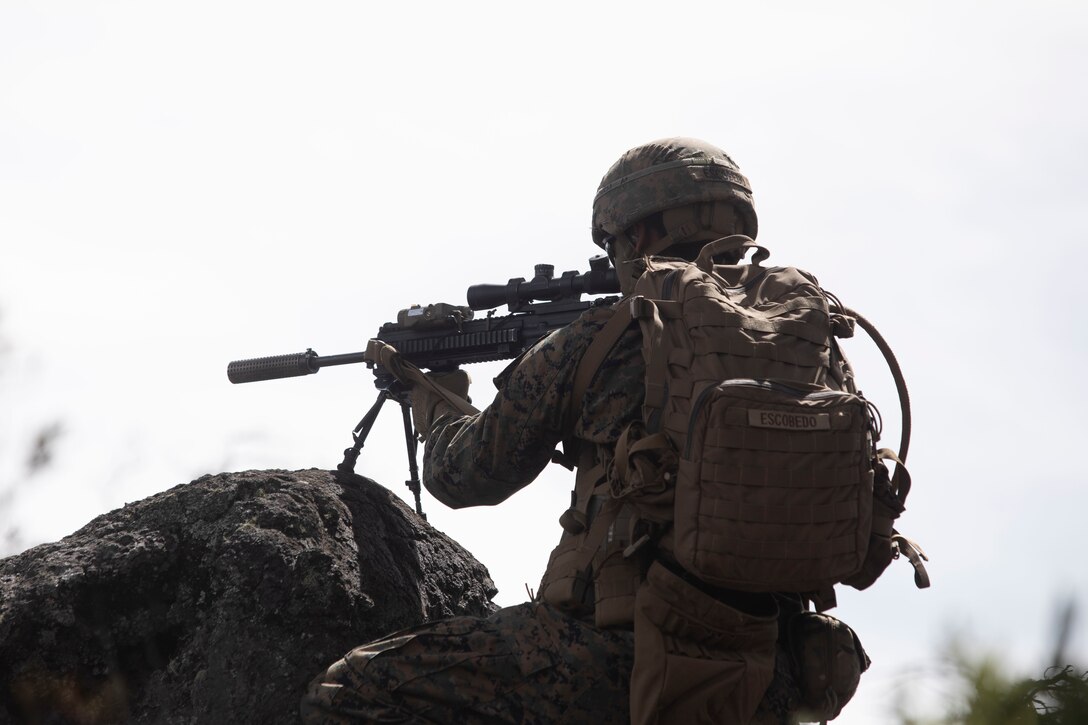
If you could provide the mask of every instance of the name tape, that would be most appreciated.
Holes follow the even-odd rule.
[[[749,425],[754,427],[790,430],[831,430],[830,415],[826,413],[801,413],[782,411],[748,409]]]

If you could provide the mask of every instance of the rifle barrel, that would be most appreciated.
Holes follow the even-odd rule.
[[[323,367],[364,362],[364,352],[349,353],[322,357],[311,349],[305,352],[233,361],[228,364],[227,372],[230,382],[237,384],[313,374]]]

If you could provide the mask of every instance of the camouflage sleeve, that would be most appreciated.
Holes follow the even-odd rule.
[[[611,308],[592,308],[575,322],[542,339],[510,370],[497,380],[499,390],[493,402],[478,414],[471,416],[450,415],[439,418],[433,426],[425,448],[423,483],[437,499],[454,508],[499,503],[534,480],[547,464],[557,444],[571,433],[569,418],[573,380],[579,363],[593,338],[611,315]],[[608,365],[629,369],[622,359],[638,358],[637,385],[641,396],[642,372],[637,331],[631,330],[620,346],[625,354],[610,357]],[[594,427],[608,435],[613,426],[601,425],[601,405],[608,406],[608,395],[593,406]],[[581,437],[593,438],[584,429],[589,408],[582,408],[573,431]]]

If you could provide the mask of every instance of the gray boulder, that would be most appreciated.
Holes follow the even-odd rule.
[[[462,614],[489,615],[495,588],[486,569],[458,544],[431,527],[385,488],[356,475],[340,486],[332,473],[316,469],[303,471],[253,471],[206,476],[99,517],[67,538],[0,560],[0,722],[85,723],[296,723],[298,701],[308,681],[349,649],[378,636],[428,620]]]

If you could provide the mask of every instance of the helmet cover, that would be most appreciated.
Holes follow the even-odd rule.
[[[657,212],[698,203],[727,202],[735,208],[745,227],[743,232],[754,239],[757,232],[757,221],[749,183],[736,164],[723,150],[703,141],[689,138],[670,138],[652,142],[629,150],[611,167],[602,179],[593,203],[592,232],[594,242],[603,247],[606,237],[618,235],[638,221]]]

